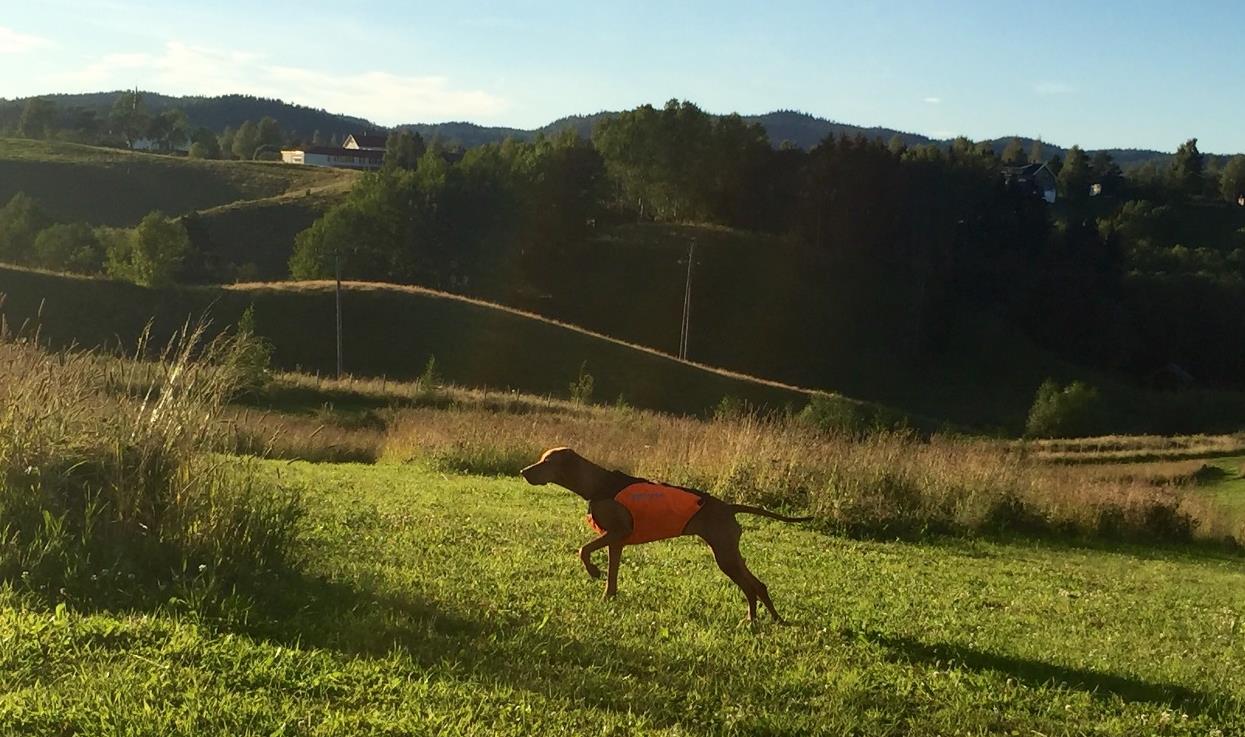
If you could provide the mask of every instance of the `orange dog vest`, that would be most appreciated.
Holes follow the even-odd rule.
[[[678,488],[645,482],[628,485],[613,498],[630,511],[633,522],[633,531],[622,541],[625,546],[680,536],[691,518],[703,505],[704,499],[696,494]],[[599,533],[605,532],[589,514],[588,521],[591,527]]]

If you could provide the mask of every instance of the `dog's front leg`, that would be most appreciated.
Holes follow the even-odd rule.
[[[606,532],[594,540],[587,543],[580,548],[578,552],[579,557],[589,576],[595,579],[600,578],[601,573],[599,567],[594,564],[591,559],[591,554],[597,550],[608,545],[612,533]]]
[[[616,595],[617,591],[617,579],[623,546],[620,542],[614,542],[608,545],[608,566],[607,583],[604,595],[604,599],[609,599]]]

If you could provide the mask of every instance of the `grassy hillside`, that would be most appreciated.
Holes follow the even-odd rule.
[[[289,278],[289,262],[296,236],[311,225],[331,207],[341,201],[353,179],[344,178],[313,191],[292,193],[263,199],[242,201],[198,211],[183,218],[195,250],[203,255],[207,272],[213,281],[224,282],[265,280],[272,281]]]
[[[149,211],[159,209],[173,216],[247,200],[269,198],[290,193],[316,192],[347,187],[355,176],[354,172],[261,162],[204,161],[64,143],[0,138],[0,202],[5,202],[20,190],[35,198],[56,220],[82,221],[98,225],[128,226],[136,223]]]
[[[409,466],[271,464],[264,471],[284,486],[305,489],[311,509],[305,526],[313,556],[306,577],[274,581],[269,597],[221,619],[202,617],[180,599],[144,614],[32,605],[14,587],[0,591],[0,732],[38,735],[105,733],[184,735],[291,734],[931,735],[974,734],[1229,735],[1245,731],[1245,655],[1238,625],[1245,612],[1245,577],[1236,559],[1134,549],[1101,550],[982,542],[857,542],[824,536],[798,526],[748,519],[742,549],[790,624],[740,626],[745,605],[699,542],[687,539],[628,548],[622,563],[619,598],[607,603],[573,556],[589,535],[581,503],[562,489],[527,487],[521,480],[431,473]]]
[[[466,385],[516,389],[530,393],[564,395],[584,364],[595,380],[594,397],[607,403],[620,397],[633,405],[682,412],[702,412],[715,406],[725,395],[777,408],[790,404],[799,409],[807,400],[807,391],[685,363],[659,353],[509,309],[423,289],[348,282],[344,298],[344,348],[346,369],[354,374],[411,378],[421,373],[428,359],[435,355],[438,368],[449,380]],[[225,289],[200,287],[153,290],[115,282],[71,277],[0,267],[0,292],[5,293],[4,313],[11,327],[37,321],[45,338],[58,345],[133,345],[149,319],[159,343],[190,316],[210,311],[217,324],[232,324],[247,306],[254,305],[259,332],[274,341],[279,366],[330,373],[335,365],[333,285],[329,282],[243,285]]]
[[[1003,323],[988,316],[967,316],[957,324],[941,357],[921,359],[910,337],[878,331],[878,324],[910,322],[904,315],[912,309],[906,295],[829,290],[819,275],[835,268],[811,251],[776,237],[709,226],[642,224],[608,228],[579,248],[566,249],[556,265],[558,277],[544,280],[539,294],[513,298],[523,308],[671,353],[678,347],[689,243],[696,242],[689,348],[690,359],[796,385],[826,388],[966,424],[1020,430],[1038,385],[1047,377],[1071,378],[1083,373],[1033,346]]]

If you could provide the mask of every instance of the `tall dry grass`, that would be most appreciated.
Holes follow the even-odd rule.
[[[1239,454],[1245,454],[1245,433],[1220,435],[1158,436],[1154,435],[1126,436],[1117,435],[1083,438],[1035,440],[1018,443],[1040,458],[1051,462],[1096,464],[1126,462],[1130,463],[1170,461]]]
[[[810,512],[827,529],[865,537],[911,537],[932,534],[983,534],[1013,532],[1152,541],[1188,541],[1201,534],[1222,537],[1230,531],[1216,509],[1173,484],[1154,484],[1148,479],[1093,478],[1072,469],[1037,462],[1022,449],[995,442],[936,436],[926,440],[899,431],[849,435],[826,432],[794,418],[745,415],[708,421],[611,408],[574,408],[550,401],[545,411],[506,414],[464,405],[450,411],[419,409],[394,412],[381,457],[391,460],[425,462],[449,471],[512,474],[548,447],[567,444],[602,465],[646,477],[699,488],[731,500]]]
[[[87,352],[47,352],[34,339],[0,337],[0,566],[0,579],[49,595],[129,604],[160,590],[206,600],[288,570],[294,562],[299,500],[267,487],[247,465],[215,454],[231,443],[228,429],[220,421],[222,409],[244,379],[238,363],[247,346],[227,337],[205,343],[203,327],[188,327],[154,360],[120,360]]]
[[[449,472],[512,475],[549,447],[567,444],[601,465],[640,476],[703,489],[727,499],[813,513],[825,529],[861,536],[910,537],[932,534],[988,534],[1012,532],[1145,541],[1185,541],[1200,537],[1243,539],[1236,521],[1188,490],[1186,476],[1095,473],[1092,467],[1049,463],[1051,452],[1099,453],[1130,449],[1128,438],[1076,441],[1073,447],[1044,443],[1012,443],[937,435],[926,438],[903,432],[836,432],[801,416],[763,416],[742,411],[721,413],[709,420],[505,393],[373,380],[334,381],[285,374],[278,381],[284,388],[331,400],[313,411],[259,413],[248,410],[238,422],[243,437],[267,438],[252,445],[273,457],[418,463]],[[1142,439],[1133,447],[1202,449],[1232,443],[1227,437],[1186,441]]]

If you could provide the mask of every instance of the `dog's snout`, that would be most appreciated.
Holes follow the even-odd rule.
[[[530,484],[537,485],[543,482],[539,481],[538,467],[542,464],[538,463],[535,463],[520,470],[520,474]]]

